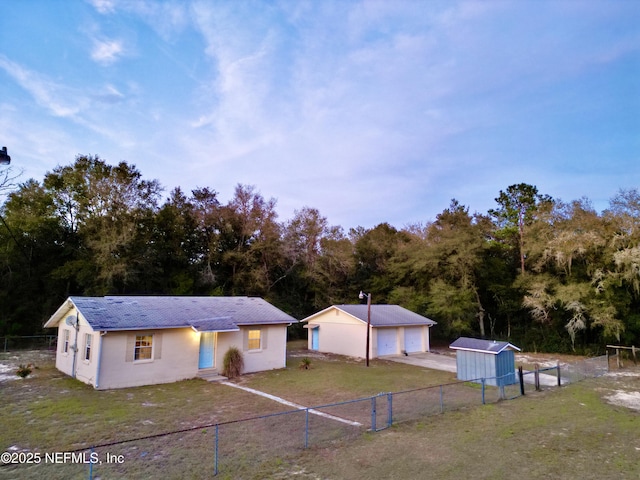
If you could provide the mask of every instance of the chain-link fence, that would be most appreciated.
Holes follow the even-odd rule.
[[[14,350],[43,349],[55,350],[57,343],[57,335],[36,335],[32,336],[8,336],[0,337],[0,347],[4,353]]]
[[[236,421],[205,425],[147,437],[113,442],[50,457],[40,456],[38,462],[20,461],[21,465],[8,464],[27,459],[11,458],[0,468],[0,478],[36,478],[45,477],[49,480],[80,478],[98,479],[115,478],[204,478],[222,473],[230,478],[248,476],[256,464],[277,466],[279,462],[307,448],[329,445],[333,442],[357,437],[366,431],[375,432],[389,427],[395,423],[419,420],[434,415],[473,406],[512,399],[533,391],[555,387],[605,373],[607,365],[606,356],[575,363],[526,371],[520,369],[513,384],[513,374],[491,379],[479,379],[395,392],[385,393],[354,400],[260,416]]]
[[[577,362],[563,364],[559,365],[561,372],[562,384],[574,383],[589,378],[599,377],[605,374],[609,371],[609,355],[603,355],[601,356],[588,358]]]

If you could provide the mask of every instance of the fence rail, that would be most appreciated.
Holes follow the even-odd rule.
[[[531,392],[559,386],[606,373],[608,358],[603,356],[571,364],[518,372],[516,383],[504,384],[506,378],[515,378],[511,373],[503,377],[485,378],[395,392],[387,392],[348,401],[293,410],[239,420],[205,425],[126,440],[107,443],[65,452],[66,457],[47,459],[43,453],[39,464],[24,465],[4,464],[0,473],[14,473],[20,477],[46,477],[50,480],[58,478],[103,478],[166,477],[167,465],[178,466],[183,477],[198,478],[232,472],[234,476],[241,476],[251,465],[285,457],[305,449],[355,438],[365,432],[378,432],[398,423],[417,420],[461,408],[513,399]],[[494,380],[498,386],[489,385],[489,380]]]

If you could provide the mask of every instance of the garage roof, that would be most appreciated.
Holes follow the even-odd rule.
[[[376,304],[378,305],[371,305],[371,325],[374,327],[379,327],[435,325],[436,322],[428,318],[406,309],[398,305]],[[337,309],[346,313],[366,323],[368,315],[368,308],[366,304],[333,305],[301,321],[306,322],[331,309]]]

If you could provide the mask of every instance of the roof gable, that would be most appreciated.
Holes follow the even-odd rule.
[[[433,320],[406,309],[398,305],[392,305],[376,304],[371,306],[371,325],[374,327],[381,327],[423,325],[431,326],[437,324]],[[315,318],[332,309],[337,309],[361,321],[366,323],[368,319],[368,306],[364,304],[346,305],[334,305],[304,319],[302,322],[306,322]]]
[[[107,296],[105,297],[70,297],[69,299],[94,330],[130,330],[154,328],[180,328],[191,327],[201,331],[221,331],[238,330],[239,325],[276,324],[290,324],[298,321],[259,297],[228,297],[146,296]],[[61,307],[46,323],[45,327],[55,326],[61,319],[60,312],[66,310]]]
[[[520,351],[520,348],[508,342],[500,342],[493,340],[487,340],[465,337],[460,337],[450,345],[450,349],[458,350],[473,351],[493,354],[496,355],[506,350],[510,349]]]

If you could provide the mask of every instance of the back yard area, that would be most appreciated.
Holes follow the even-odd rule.
[[[392,428],[376,433],[366,431],[367,423],[360,429],[313,415],[309,449],[303,449],[305,412],[219,426],[220,478],[368,479],[373,478],[572,478],[639,478],[640,470],[640,372],[632,368],[610,375],[483,406],[479,404],[403,422],[395,419]],[[158,437],[103,447],[94,451],[102,464],[95,464],[94,478],[212,478],[215,447],[214,424],[292,410],[287,406],[236,388],[197,379],[170,384],[99,392],[56,371],[50,351],[0,354],[0,447],[3,452],[60,452],[152,435]],[[367,368],[359,361],[343,357],[308,353],[301,343],[291,343],[287,369],[242,376],[236,383],[310,407],[371,396],[381,392],[395,392],[454,382],[456,375],[377,359]],[[88,466],[67,461],[56,464],[0,467],[0,478],[88,478]],[[365,419],[371,404],[327,412],[350,419]],[[24,380],[12,375],[19,364],[33,363],[33,373]],[[464,385],[455,395],[479,396],[477,385]],[[311,360],[311,369],[299,369],[303,357]],[[107,458],[119,458],[122,462],[107,463]],[[183,432],[164,436],[160,434],[178,430]]]

